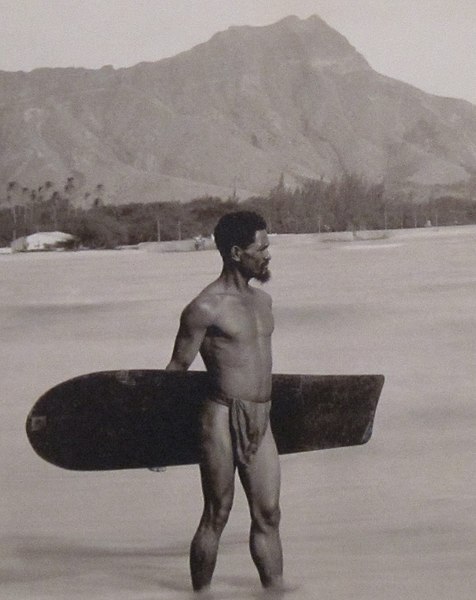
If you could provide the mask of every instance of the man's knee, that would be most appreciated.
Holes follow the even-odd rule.
[[[252,525],[260,530],[264,532],[271,529],[277,529],[279,526],[281,518],[281,511],[279,505],[274,505],[272,506],[255,508],[252,512]]]
[[[224,501],[212,507],[208,514],[208,522],[212,527],[216,531],[222,531],[226,524],[228,520],[231,510],[232,506],[232,502],[228,501]]]

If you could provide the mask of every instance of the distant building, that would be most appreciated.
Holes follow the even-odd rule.
[[[71,234],[55,231],[53,232],[40,232],[19,238],[15,240],[11,243],[11,248],[12,252],[43,251],[65,249],[70,249],[74,247],[75,243],[75,237]]]

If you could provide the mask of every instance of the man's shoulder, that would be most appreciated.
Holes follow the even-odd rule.
[[[236,293],[232,293],[224,287],[221,281],[217,280],[206,287],[184,308],[184,315],[202,320],[212,321],[224,313],[225,313],[243,301],[242,296]],[[270,294],[258,288],[253,287],[251,290],[254,297],[261,303],[269,305],[271,308],[272,300]]]
[[[257,298],[258,298],[262,301],[267,303],[271,305],[272,303],[272,299],[271,295],[267,292],[261,289],[254,287],[253,290]]]
[[[213,319],[219,308],[222,298],[216,287],[212,284],[210,284],[197,295],[184,309],[184,315],[190,317],[196,317],[204,319]]]

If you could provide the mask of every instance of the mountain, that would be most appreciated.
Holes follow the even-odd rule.
[[[240,197],[269,192],[283,173],[287,185],[299,184],[304,178],[329,179],[344,172],[361,174],[372,181],[383,181],[395,187],[449,185],[466,182],[476,174],[476,107],[467,101],[432,96],[409,85],[377,73],[346,39],[317,16],[302,20],[292,16],[265,27],[232,27],[213,36],[209,41],[173,57],[116,70],[109,66],[96,70],[78,68],[40,69],[30,72],[0,72],[0,190],[12,180],[33,188],[48,180],[59,183],[72,176],[80,190],[101,184],[112,202],[171,200],[185,201],[204,194],[228,196],[235,191]]]

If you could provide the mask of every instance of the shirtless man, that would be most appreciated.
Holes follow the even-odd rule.
[[[280,470],[277,450],[269,423],[272,360],[271,351],[271,336],[274,327],[270,295],[248,284],[252,278],[265,283],[269,278],[269,244],[265,222],[257,213],[242,211],[222,216],[215,229],[215,242],[223,260],[223,269],[219,277],[202,291],[183,311],[172,357],[167,370],[187,370],[199,351],[210,376],[210,394],[203,407],[201,429],[202,458],[200,466],[204,503],[203,515],[191,545],[190,560],[192,584],[195,591],[206,590],[210,585],[216,563],[219,540],[228,519],[233,500],[235,474],[237,470],[248,500],[251,515],[250,550],[263,586],[267,588],[282,587],[282,552],[279,532],[280,510],[279,506]]]

